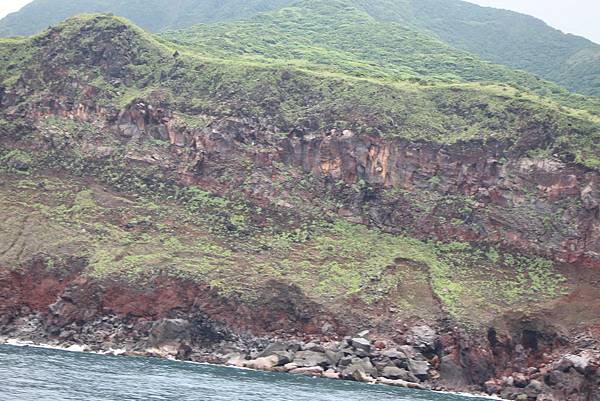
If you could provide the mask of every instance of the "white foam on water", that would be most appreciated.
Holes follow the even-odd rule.
[[[27,347],[47,349],[57,350],[70,352],[83,353],[89,353],[103,355],[122,355],[127,351],[124,349],[110,349],[106,351],[92,351],[85,345],[74,344],[68,347],[59,346],[40,343],[37,343],[30,341],[14,339],[7,339],[3,341],[0,339],[0,344],[9,345],[19,347]]]
[[[66,348],[64,348],[64,350],[72,352],[84,352],[86,351],[86,347],[81,345],[74,344]]]

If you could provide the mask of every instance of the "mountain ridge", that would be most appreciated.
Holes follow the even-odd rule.
[[[307,124],[312,129],[343,127],[344,123],[359,133],[365,130],[384,135],[445,142],[511,135],[511,128],[519,123],[510,116],[514,107],[543,113],[556,113],[551,121],[566,119],[573,127],[581,127],[581,132],[569,137],[572,143],[564,148],[576,152],[578,160],[595,167],[597,147],[591,143],[584,147],[581,141],[589,142],[584,133],[592,129],[597,118],[587,112],[562,106],[570,97],[554,102],[508,86],[480,83],[425,84],[409,81],[390,82],[315,71],[298,69],[294,65],[231,61],[236,59],[206,57],[159,40],[120,18],[103,15],[87,15],[74,18],[33,39],[33,47],[23,46],[16,51],[10,41],[4,41],[6,47],[5,60],[13,51],[27,55],[42,43],[55,44],[41,60],[34,63],[24,60],[24,69],[39,64],[38,69],[49,69],[43,65],[53,59],[52,66],[62,74],[58,82],[63,83],[65,71],[71,70],[72,78],[89,73],[76,70],[79,65],[86,71],[96,71],[98,66],[109,70],[102,70],[97,84],[109,97],[100,96],[96,101],[124,105],[129,98],[157,87],[170,88],[172,101],[188,109],[197,103],[211,112],[219,109],[221,102],[234,104],[243,117],[268,116],[284,130]],[[111,32],[115,32],[115,39],[123,37],[120,46],[100,45]],[[8,67],[0,76],[4,80],[12,83],[17,77],[12,77]],[[328,110],[332,113],[319,118],[317,110]],[[370,97],[378,92],[378,104],[373,104]],[[195,65],[204,65],[202,74],[197,74]],[[586,106],[592,113],[595,109],[593,102]],[[72,49],[82,49],[81,54],[74,53]],[[133,57],[144,57],[132,63]],[[449,99],[456,101],[455,105],[449,105]],[[410,122],[410,128],[401,121]],[[40,71],[32,76],[42,76]],[[180,57],[173,56],[180,50]],[[405,110],[413,110],[409,116]],[[122,53],[116,58],[115,51]]]
[[[584,94],[598,96],[600,92],[600,46],[583,38],[563,34],[535,18],[514,12],[484,7],[457,0],[427,0],[415,1],[405,0],[401,2],[386,0],[365,1],[361,0],[348,0],[347,3],[365,11],[379,20],[411,25],[435,34],[439,39],[452,46],[473,53],[487,60],[514,68],[525,70]],[[24,8],[23,13],[17,13],[0,20],[0,36],[15,34],[30,34],[60,20],[81,12],[112,12],[129,18],[143,27],[155,31],[190,26],[200,23],[243,20],[259,13],[273,11],[299,2],[292,0],[255,0],[241,4],[235,0],[217,3],[206,0],[188,0],[175,3],[155,0],[150,4],[140,5],[134,0],[119,2],[93,0],[60,3],[63,0],[37,0]]]

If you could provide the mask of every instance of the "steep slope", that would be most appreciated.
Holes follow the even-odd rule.
[[[433,33],[450,46],[470,52],[485,60],[530,72],[579,93],[595,96],[600,96],[600,46],[583,38],[565,34],[532,17],[508,11],[482,7],[459,0],[405,0],[401,1],[383,0],[346,0],[346,5],[355,7],[366,12],[378,21],[395,22],[405,27],[410,26]],[[60,0],[36,0],[17,13],[9,15],[0,21],[0,36],[25,35],[35,33],[56,22],[81,12],[111,12],[128,18],[144,28],[154,31],[191,26],[200,23],[245,19],[261,12],[276,10],[298,2],[294,0],[256,0],[248,1],[230,0],[217,2],[206,0],[190,0],[174,2],[155,0],[141,4],[135,0],[119,1],[88,0],[75,2]]]
[[[545,378],[538,366],[562,361],[562,354],[591,346],[599,325],[597,312],[600,256],[598,145],[599,122],[593,115],[513,88],[464,82],[426,84],[310,68],[281,60],[206,55],[149,34],[116,17],[85,14],[35,37],[0,41],[0,222],[0,334],[61,343],[94,343],[100,349],[124,347],[131,352],[225,362],[232,351],[254,359],[274,339],[332,341],[367,328],[392,351],[401,345],[412,356],[403,360],[417,382],[435,384],[439,373],[442,386],[463,389],[472,384],[483,390],[491,378],[528,372],[523,382]],[[582,401],[593,396],[595,374],[575,371],[570,364],[556,384],[538,390],[547,394],[574,393]],[[399,357],[363,350],[374,376]],[[527,391],[502,382],[490,391],[515,398]],[[163,349],[154,339],[160,331],[172,343]],[[318,363],[343,371],[343,365],[322,360]],[[426,334],[429,340],[411,339],[415,331]]]

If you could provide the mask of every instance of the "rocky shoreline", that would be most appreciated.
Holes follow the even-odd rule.
[[[442,391],[453,391],[440,385],[433,384],[432,380],[439,377],[425,356],[418,352],[419,347],[405,345],[395,349],[380,349],[384,344],[380,342],[373,343],[366,338],[368,331],[355,338],[348,337],[340,342],[330,342],[272,341],[262,350],[253,349],[246,352],[234,352],[225,354],[206,349],[194,349],[185,344],[170,342],[140,351],[123,348],[113,348],[103,344],[97,345],[75,344],[69,341],[65,342],[55,339],[45,343],[30,340],[0,337],[0,344],[4,345],[41,347],[74,352],[91,352],[105,355],[139,357],[150,357],[199,363],[207,363],[247,369],[285,373],[339,380],[350,380],[373,384],[389,385],[419,390]],[[184,322],[175,319],[161,321],[157,326],[158,331],[176,329]],[[469,387],[467,394],[485,397],[491,396]],[[229,347],[234,348],[240,344],[229,343]],[[429,329],[423,326],[423,330]]]
[[[597,344],[590,344],[588,349],[579,349],[578,353],[555,356],[546,355],[546,362],[478,383],[472,377],[470,383],[456,379],[465,372],[465,367],[455,363],[452,357],[444,351],[444,338],[428,325],[416,325],[406,332],[403,345],[373,338],[367,330],[341,339],[325,338],[291,338],[279,339],[236,334],[223,327],[211,323],[204,328],[202,337],[198,337],[197,327],[185,318],[167,319],[132,324],[113,316],[105,316],[80,325],[74,324],[62,328],[50,327],[40,314],[32,314],[14,320],[0,329],[0,343],[7,343],[9,339],[66,349],[116,355],[154,357],[213,364],[342,380],[349,380],[424,390],[461,392],[522,401],[600,401],[600,350]]]

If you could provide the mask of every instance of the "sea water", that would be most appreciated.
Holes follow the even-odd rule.
[[[271,373],[203,364],[188,363],[157,359],[101,355],[52,349],[0,345],[0,400],[23,401],[59,401],[68,400],[89,401],[164,400],[185,401],[189,400],[208,401],[292,401],[297,400],[320,401],[391,401],[429,400],[434,401],[478,401],[486,399],[452,394],[413,390],[380,385],[372,385],[354,382],[305,377],[282,373]]]

